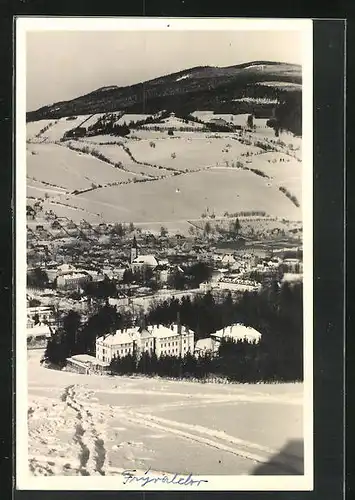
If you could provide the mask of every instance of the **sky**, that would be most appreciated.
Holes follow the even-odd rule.
[[[101,87],[111,85],[126,86],[196,66],[228,66],[255,60],[266,60],[302,64],[301,32],[296,31],[140,31],[28,31],[26,41],[26,111],[34,110],[42,106],[78,97]]]

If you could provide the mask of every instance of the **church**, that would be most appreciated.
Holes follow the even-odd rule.
[[[130,266],[133,271],[141,269],[144,265],[154,269],[158,266],[158,262],[154,255],[150,254],[146,255],[139,255],[139,250],[137,242],[135,236],[134,236],[131,248],[130,255]]]

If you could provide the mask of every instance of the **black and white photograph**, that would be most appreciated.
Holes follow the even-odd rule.
[[[313,489],[312,244],[312,20],[301,19],[22,18],[16,22],[16,262],[17,266],[16,297],[16,475],[19,489],[162,490],[309,490]]]

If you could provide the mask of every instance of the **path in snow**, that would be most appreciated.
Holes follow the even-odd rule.
[[[281,452],[290,441],[302,442],[302,384],[268,385],[233,385],[203,384],[155,379],[82,375],[45,369],[39,365],[40,351],[31,351],[29,355],[29,406],[28,411],[29,433],[29,467],[33,475],[118,475],[125,469],[148,470],[184,474],[253,474],[258,466],[272,462],[272,474],[303,474],[303,452]]]

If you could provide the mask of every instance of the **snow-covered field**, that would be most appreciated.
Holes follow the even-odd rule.
[[[206,135],[199,137],[191,138],[191,136],[178,138],[171,140],[159,139],[153,140],[155,148],[150,146],[151,141],[146,140],[127,142],[127,144],[135,158],[139,160],[179,170],[196,170],[213,165],[222,164],[226,161],[235,161],[244,153],[255,153],[260,151],[258,147],[248,146],[230,138],[207,138]]]
[[[267,385],[233,385],[205,384],[157,379],[84,375],[51,370],[41,367],[39,363],[43,351],[28,351],[28,410],[29,468],[33,475],[118,475],[125,469],[148,470],[167,473],[219,475],[282,474],[303,474],[303,384]]]
[[[188,220],[200,217],[207,207],[214,210],[217,215],[221,215],[226,211],[233,212],[245,210],[261,210],[273,215],[287,218],[291,220],[299,220],[301,216],[301,209],[297,207],[269,180],[248,171],[233,168],[217,167],[212,169],[176,176],[144,183],[133,183],[125,185],[109,187],[92,191],[75,196],[66,197],[68,203],[82,209],[96,213],[101,213],[104,220],[110,221],[119,220],[123,222],[151,222]]]
[[[110,182],[122,182],[135,177],[131,173],[120,170],[90,155],[71,150],[63,145],[51,144],[31,144],[27,151],[27,177],[38,179],[70,190],[90,188],[93,183],[98,184],[102,184]]]
[[[301,202],[302,178],[302,164],[293,157],[293,150],[299,146],[301,140],[288,135],[284,140],[286,144],[292,143],[292,149],[269,140],[269,144],[283,152],[265,152],[258,147],[244,143],[267,139],[265,130],[257,125],[256,131],[239,138],[237,134],[216,134],[196,132],[178,132],[175,136],[149,131],[135,131],[134,135],[122,138],[98,136],[56,144],[50,142],[27,144],[27,194],[30,204],[35,198],[45,200],[42,208],[53,210],[59,216],[67,216],[78,222],[84,218],[92,223],[101,220],[108,222],[163,223],[186,224],[188,220],[200,217],[207,207],[218,215],[222,215],[225,211],[264,210],[270,215],[299,220],[301,211],[279,189],[280,185],[284,187]],[[254,172],[235,168],[238,160],[247,168],[260,170],[271,178],[264,178]],[[90,189],[99,185],[103,187],[76,196],[69,194],[75,190]],[[71,150],[67,147],[70,143],[77,148],[89,147],[88,154]],[[100,153],[109,161],[101,161],[90,153]],[[61,119],[65,126],[72,122]],[[113,144],[98,144],[101,142],[116,142]],[[54,131],[58,123],[47,131]],[[120,164],[118,168],[108,162]],[[148,182],[133,183],[138,180],[144,180]],[[127,182],[131,184],[116,185]]]

